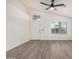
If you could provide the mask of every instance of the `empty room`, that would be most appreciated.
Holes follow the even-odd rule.
[[[72,59],[72,0],[6,0],[6,59]]]

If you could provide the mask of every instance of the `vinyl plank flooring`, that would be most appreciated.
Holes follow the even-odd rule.
[[[19,46],[11,50],[7,51],[6,55],[7,59],[72,59],[72,41],[70,40],[32,40]]]

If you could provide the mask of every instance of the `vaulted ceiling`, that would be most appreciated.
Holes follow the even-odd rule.
[[[27,8],[27,7],[31,9],[40,11],[47,12],[52,14],[56,14],[64,16],[72,17],[72,0],[55,0],[54,4],[59,4],[63,3],[67,6],[65,7],[56,7],[57,10],[52,10],[48,9],[50,10],[46,10],[44,9],[48,7],[48,6],[40,4],[40,2],[45,2],[43,3],[51,4],[51,0],[15,0],[16,1],[14,2],[19,2],[23,5],[24,5],[25,8]],[[11,1],[15,1],[13,0],[9,0],[10,2],[11,4],[11,2],[14,3]],[[16,4],[17,4],[18,3],[16,3]],[[7,1],[8,1],[8,0],[7,0]]]
[[[49,12],[53,14],[56,14],[54,13],[59,14],[65,16],[73,17],[72,16],[72,0],[55,0],[55,3],[53,4],[58,4],[63,3],[67,6],[65,7],[56,7],[57,10],[45,10],[45,8],[49,7],[41,4],[40,3],[40,2],[44,2],[48,4],[51,4],[51,0],[21,0],[25,6],[32,8],[36,10]]]

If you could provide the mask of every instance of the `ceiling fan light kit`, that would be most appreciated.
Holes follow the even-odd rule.
[[[40,3],[44,5],[49,6],[49,7],[44,10],[46,10],[50,9],[51,10],[56,10],[56,8],[54,7],[65,6],[63,7],[67,6],[63,3],[54,5],[54,1],[56,0],[51,0],[51,5],[47,4],[48,3],[40,2]]]
[[[50,10],[54,10],[53,6],[52,8],[51,6]]]

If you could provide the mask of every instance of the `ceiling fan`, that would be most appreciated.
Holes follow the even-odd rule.
[[[40,3],[44,5],[49,6],[49,7],[44,10],[52,9],[53,11],[53,9],[56,10],[56,8],[54,7],[65,6],[65,4],[64,3],[60,4],[58,4],[54,5],[54,1],[56,0],[51,0],[51,4],[50,5],[46,3],[40,2]]]

